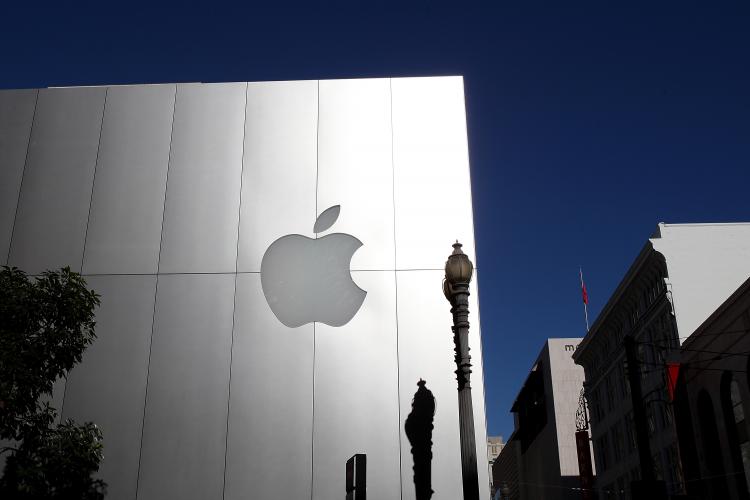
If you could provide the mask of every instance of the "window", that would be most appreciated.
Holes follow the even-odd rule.
[[[662,428],[668,428],[672,424],[673,420],[672,410],[671,406],[662,405]]]
[[[620,377],[621,385],[620,383],[621,389],[621,394],[623,398],[630,397],[630,388],[628,376],[626,366],[626,361],[623,359],[620,364],[620,369],[621,373]]]
[[[605,382],[606,391],[607,395],[607,401],[608,411],[613,411],[615,407],[615,394],[612,373],[610,372],[607,376]]]
[[[639,343],[637,347],[637,356],[640,366],[639,366],[641,378],[642,380],[646,378],[646,369],[644,369],[643,363],[647,363],[648,359],[645,346],[643,343]]]
[[[598,393],[599,393],[598,388],[591,391],[588,395],[588,399],[592,418],[595,423],[599,423],[601,421],[601,417],[599,407],[599,400]]]
[[[700,389],[697,400],[698,428],[701,439],[701,445],[709,477],[708,482],[711,498],[728,498],[729,494],[726,482],[727,478],[723,464],[723,453],[720,445],[718,427],[710,394],[704,389]]]
[[[730,448],[730,453],[736,470],[740,471],[737,478],[737,487],[743,491],[745,497],[750,490],[750,444],[739,385],[733,377],[732,372],[726,371],[722,377],[721,386],[721,397]]]
[[[654,352],[655,362],[662,366],[666,357],[666,350],[664,340],[655,331],[652,335],[652,342],[654,346]]]
[[[601,387],[597,387],[595,392],[596,400],[596,409],[598,421],[599,423],[603,419],[605,415],[604,406],[602,403],[602,392]]]
[[[624,456],[624,443],[622,429],[622,423],[618,422],[613,426],[611,430],[613,455],[615,463],[619,462]]]
[[[681,464],[676,444],[673,444],[668,446],[666,451],[671,477],[671,482],[679,486],[684,485],[684,479]]]
[[[654,417],[653,412],[650,408],[646,408],[646,417],[648,429],[648,432],[649,436],[652,436],[656,430],[656,423]]]
[[[636,438],[634,420],[633,416],[632,411],[626,414],[625,419],[625,440],[627,445],[627,449],[630,454],[635,451],[637,446],[636,442]]]
[[[607,434],[605,434],[597,440],[597,455],[599,459],[597,466],[597,473],[606,471],[608,467],[608,454],[609,448],[608,443]]]
[[[601,349],[601,358],[606,361],[608,359],[610,350],[610,346],[609,339],[605,338],[603,341]]]
[[[640,470],[639,466],[634,466],[636,467],[632,468],[630,473],[631,475],[631,481],[639,480],[640,478]]]
[[[655,478],[658,480],[664,480],[663,476],[661,460],[658,451],[652,457]]]

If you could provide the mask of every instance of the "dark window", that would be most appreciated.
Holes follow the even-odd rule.
[[[654,468],[654,475],[657,480],[663,480],[662,467],[660,457],[658,452],[652,456],[652,460]]]
[[[673,444],[667,447],[667,458],[670,472],[671,476],[671,483],[678,485],[684,485],[684,479],[678,453],[677,446]]]
[[[593,392],[593,399],[594,411],[596,418],[597,423],[601,422],[604,416],[601,394],[601,388],[597,387]]]
[[[612,445],[614,460],[615,463],[619,462],[623,456],[624,441],[623,440],[622,425],[620,421],[613,426],[611,431],[612,439]]]
[[[525,452],[536,437],[546,425],[547,421],[547,414],[543,366],[540,362],[531,373],[512,408],[511,411],[516,413],[518,421],[518,430],[522,451]]]
[[[635,466],[635,467],[631,469],[631,481],[639,480],[640,478],[640,468],[639,466]]]
[[[750,446],[739,385],[729,370],[722,375],[721,388],[721,398],[730,449],[738,490],[743,499],[750,498],[747,480],[750,476]]]
[[[635,452],[636,446],[636,438],[634,422],[632,411],[626,414],[624,422],[625,422],[625,438],[627,445],[627,449],[629,453]]]
[[[605,433],[602,437],[597,440],[597,455],[599,459],[597,466],[597,473],[606,471],[608,467],[608,460],[609,446],[607,436]]]
[[[621,394],[624,399],[630,396],[630,387],[626,368],[624,359],[621,361],[620,368],[621,373],[620,376]]]
[[[699,393],[697,402],[698,412],[699,427],[701,435],[701,442],[709,474],[706,480],[706,486],[710,488],[711,498],[728,498],[729,496],[723,461],[722,451],[720,446],[718,428],[712,401],[708,392],[704,388]]]
[[[648,432],[649,436],[652,436],[656,430],[656,426],[654,417],[653,412],[650,408],[646,408],[646,417],[648,429]]]
[[[615,404],[615,394],[613,378],[613,374],[611,371],[606,378],[605,384],[607,396],[607,408],[610,412],[614,410]]]

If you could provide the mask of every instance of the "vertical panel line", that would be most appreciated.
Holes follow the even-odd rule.
[[[397,255],[396,244],[396,212],[395,187],[394,137],[393,124],[393,103],[392,78],[389,79],[390,109],[391,155],[392,177],[393,229],[394,261],[395,310],[396,328],[396,350],[397,372],[397,398],[398,420],[397,431],[399,447],[399,467],[400,495],[403,500],[402,444],[401,433],[401,408],[400,385],[401,381],[400,374],[399,331],[398,312],[398,272],[396,268]]]
[[[90,221],[91,211],[93,200],[93,195],[95,187],[96,175],[97,174],[101,144],[103,125],[106,109],[109,86],[105,90],[104,102],[100,126],[99,136],[97,148],[94,171],[90,196],[90,200],[85,231],[84,234],[84,243],[81,261],[80,272],[83,273],[83,266],[84,262],[88,230]]]
[[[174,128],[174,122],[176,111],[176,101],[178,86],[176,83],[173,101],[173,111],[170,136],[168,163],[165,179],[165,190],[162,217],[162,224],[160,236],[160,242],[159,253],[157,259],[157,267],[152,316],[152,321],[151,334],[149,342],[149,351],[147,365],[146,382],[144,394],[144,400],[142,418],[141,432],[136,480],[136,491],[135,498],[137,500],[139,492],[143,442],[147,399],[150,374],[150,368],[153,340],[156,306],[156,301],[158,296],[159,274],[160,260],[163,238],[164,220],[164,216],[166,205],[169,172],[171,164],[171,157],[172,143]]]
[[[81,261],[82,262],[78,272],[83,273],[83,264],[84,260],[86,243],[91,211],[92,202],[95,184],[96,175],[99,159],[99,154],[101,146],[101,142],[104,116],[106,111],[107,98],[109,87],[106,87],[100,124],[100,128],[97,145],[97,150],[95,158],[94,172],[92,180],[92,184],[90,194],[90,201],[87,216],[86,228],[85,229]],[[63,397],[60,410],[59,418],[61,422],[63,418],[68,386],[68,372],[65,375],[65,382],[63,392]]]
[[[244,114],[243,125],[243,132],[241,166],[240,179],[240,192],[238,208],[238,215],[237,236],[235,266],[234,281],[233,309],[232,314],[232,329],[230,345],[229,375],[228,379],[226,420],[225,437],[225,447],[223,477],[222,492],[222,499],[225,499],[226,483],[226,475],[230,410],[233,352],[234,337],[235,333],[236,301],[238,274],[239,242],[241,223],[241,217],[242,195],[244,171],[245,147],[247,123],[247,115],[249,84],[246,81]]]
[[[318,214],[318,196],[319,174],[319,140],[320,118],[320,80],[317,81],[317,100],[316,105],[317,105],[316,128],[316,169],[315,192],[315,207],[314,222],[318,221],[317,220]],[[317,233],[315,233],[315,239],[317,239]]]
[[[312,375],[312,414],[311,437],[311,479],[310,498],[313,499],[314,493],[314,472],[315,456],[314,452],[315,420],[315,391],[316,343],[316,322],[313,322],[313,352]],[[318,211],[318,188],[319,166],[319,140],[320,118],[320,79],[317,82],[317,100],[316,104],[317,108],[316,123],[316,173],[315,196],[315,221],[317,221]],[[315,233],[315,239],[317,239],[317,233]]]
[[[10,264],[9,260],[10,258],[15,228],[23,185],[23,181],[25,177],[25,172],[28,161],[30,146],[35,122],[40,90],[37,88],[36,93],[34,107],[29,134],[22,173],[21,180],[18,191],[16,207],[11,230],[11,237],[9,243],[8,252],[6,260],[6,265]]]

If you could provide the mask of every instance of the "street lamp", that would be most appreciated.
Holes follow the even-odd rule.
[[[456,371],[458,386],[459,416],[463,487],[464,500],[479,500],[476,448],[470,380],[471,368],[468,340],[469,333],[468,308],[469,286],[473,272],[473,265],[467,256],[461,250],[462,245],[457,241],[453,246],[454,250],[448,258],[445,267],[445,278],[443,284],[444,295],[451,305],[451,312],[453,316],[453,323],[452,330],[454,335]]]

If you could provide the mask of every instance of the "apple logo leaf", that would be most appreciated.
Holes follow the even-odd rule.
[[[335,223],[338,218],[340,211],[340,205],[336,205],[327,209],[320,214],[317,219],[314,226],[313,233],[320,233],[325,231],[331,227]]]

